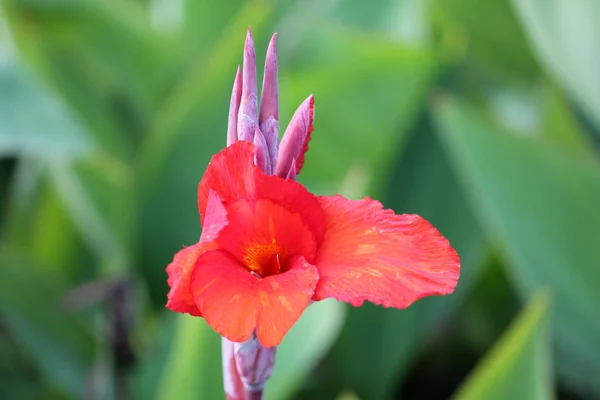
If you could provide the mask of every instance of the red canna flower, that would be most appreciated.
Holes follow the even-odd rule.
[[[365,300],[388,307],[405,308],[422,296],[450,294],[456,285],[459,273],[459,260],[456,252],[434,227],[418,215],[397,215],[369,197],[355,202],[339,196],[326,197],[312,195],[299,183],[273,175],[267,175],[255,165],[256,147],[250,142],[238,141],[214,156],[199,185],[199,209],[204,230],[199,243],[180,251],[168,269],[172,279],[168,307],[173,310],[203,316],[212,328],[231,341],[242,342],[250,338],[255,330],[259,341],[266,347],[277,346],[310,302],[332,297],[359,307]]]
[[[212,328],[234,344],[224,341],[225,372],[239,374],[244,383],[266,382],[272,368],[274,353],[262,350],[276,347],[311,302],[331,297],[359,307],[366,300],[386,307],[405,308],[423,296],[450,294],[455,289],[459,275],[459,257],[446,239],[430,224],[418,215],[397,215],[369,197],[355,201],[338,195],[330,197],[313,195],[294,179],[301,171],[313,127],[314,103],[312,95],[303,102],[294,115],[279,145],[278,136],[277,60],[274,35],[268,48],[260,109],[257,103],[255,55],[252,37],[248,32],[244,54],[244,69],[237,72],[232,95],[228,128],[228,146],[212,158],[198,187],[198,204],[203,231],[199,242],[180,251],[167,268],[169,290],[167,307],[174,311],[203,317]],[[234,347],[240,342],[250,343],[246,348]],[[256,362],[265,364],[258,369]]]

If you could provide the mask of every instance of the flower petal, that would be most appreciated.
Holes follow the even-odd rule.
[[[326,219],[325,239],[318,251],[316,264],[320,278],[314,298],[318,300],[330,297],[359,306],[366,300],[387,307],[405,308],[423,296],[449,294],[454,290],[460,273],[459,256],[446,239],[430,224],[418,215],[395,215],[392,210],[383,210],[381,203],[368,198],[358,201],[352,201],[339,196],[319,197]]]
[[[282,206],[265,199],[252,200],[248,199],[242,199],[227,207],[230,224],[222,230],[217,241],[220,248],[226,250],[242,263],[263,277],[281,271],[271,271],[266,265],[268,259],[276,254],[280,257],[283,267],[288,262],[288,258],[294,255],[300,255],[313,262],[315,258],[317,245],[314,235],[306,225],[301,215],[291,212]]]
[[[274,175],[268,175],[260,174],[256,184],[256,197],[262,199],[267,199],[286,208],[290,212],[299,214],[303,217],[304,221],[313,233],[318,243],[323,240],[325,228],[323,212],[316,196],[307,191],[305,187],[299,183],[288,179],[284,179]]]
[[[221,151],[212,158],[202,178],[198,188],[198,205],[202,223],[206,213],[206,207],[210,189],[214,189],[224,203],[244,197],[248,196],[253,198],[255,191],[255,185],[256,175],[261,171],[254,165],[255,149],[254,144],[244,141],[238,141]]]
[[[204,219],[209,190],[214,189],[224,203],[233,202],[243,197],[267,199],[283,206],[291,212],[301,214],[309,227],[314,234],[318,243],[322,240],[324,232],[324,217],[317,198],[306,190],[302,185],[296,182],[276,176],[264,174],[254,163],[256,148],[254,144],[244,141],[238,141],[215,155],[210,162],[198,188],[198,202],[202,223]]]
[[[166,268],[168,276],[168,283],[170,290],[167,296],[168,298],[167,307],[172,310],[177,312],[186,313],[196,316],[201,316],[200,312],[193,301],[193,297],[191,293],[190,280],[192,272],[197,260],[204,252],[216,248],[216,244],[213,243],[218,236],[220,231],[227,225],[227,213],[224,206],[215,191],[210,190],[209,195],[208,204],[206,208],[207,215],[200,240],[197,244],[184,248],[175,255],[173,260]]]
[[[288,271],[284,273],[267,277],[259,282],[258,289],[257,337],[264,347],[277,346],[289,330],[298,319],[309,304],[313,295],[318,279],[318,273],[316,267],[308,263],[303,257],[296,256],[291,258]]]
[[[191,289],[195,303],[210,326],[221,335],[234,342],[242,342],[250,338],[256,326],[256,288],[258,280],[240,263],[228,253],[222,250],[215,250],[204,253],[198,260],[191,277]]]
[[[176,312],[184,313],[188,313],[194,316],[202,316],[194,302],[190,289],[190,277],[197,260],[206,250],[200,243],[185,248],[176,253],[172,262],[167,266],[168,282],[170,289],[167,295],[168,299],[166,307]]]
[[[215,190],[210,189],[206,210],[206,217],[202,229],[202,234],[200,239],[200,243],[210,247],[209,244],[215,241],[224,227],[228,225],[227,211],[223,203]]]
[[[290,261],[290,268],[287,272],[261,279],[254,276],[227,252],[222,250],[217,250],[204,253],[198,261],[192,276],[192,290],[195,302],[209,325],[217,332],[229,340],[242,343],[250,338],[255,328],[257,329],[257,337],[263,346],[270,347],[278,345],[287,332],[300,316],[311,300],[318,278],[316,267],[307,263],[303,257],[293,257]]]

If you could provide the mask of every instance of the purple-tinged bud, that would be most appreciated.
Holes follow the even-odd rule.
[[[244,48],[244,52],[242,72],[242,92],[240,105],[238,115],[237,135],[239,140],[246,140],[252,142],[255,130],[258,125],[258,111],[257,88],[256,63],[255,47],[250,29],[248,29]]]
[[[263,134],[265,138],[271,165],[272,167],[272,173],[277,162],[279,145],[278,141],[279,123],[274,117],[270,117],[260,125],[260,129]]]
[[[269,175],[272,174],[271,162],[269,155],[269,150],[265,138],[258,127],[255,130],[254,139],[253,141],[256,148],[255,163],[264,173]]]
[[[294,181],[296,180],[296,159],[294,158],[290,167],[287,175],[286,178],[287,179]]]
[[[249,116],[245,115],[240,115],[237,122],[238,136],[238,140],[243,140],[251,142],[255,141],[254,140],[254,134],[258,126]]]
[[[314,98],[311,94],[298,108],[294,114],[283,136],[279,149],[279,156],[276,168],[276,175],[285,178],[288,174],[293,161],[295,160],[296,168],[296,174],[300,173],[304,162],[304,155],[308,148],[308,143],[311,138],[310,136],[313,130],[314,104]]]
[[[223,337],[222,340],[222,354],[223,376],[224,387],[225,395],[227,400],[238,400],[246,398],[246,392],[242,381],[238,371],[234,353],[234,343]]]
[[[238,140],[237,129],[238,113],[239,111],[242,93],[242,77],[239,65],[238,66],[236,76],[234,81],[230,103],[230,107],[228,120],[227,141],[227,146],[228,146],[234,143]]]
[[[260,105],[259,126],[265,137],[268,146],[270,150],[271,159],[275,165],[277,154],[278,139],[279,127],[278,122],[279,118],[278,83],[278,63],[276,43],[276,38],[277,34],[273,34],[267,50],[263,80]]]
[[[262,392],[265,384],[271,375],[275,360],[276,347],[266,348],[259,343],[255,334],[248,340],[241,343],[233,343],[233,350],[238,372],[245,387],[248,392]]]

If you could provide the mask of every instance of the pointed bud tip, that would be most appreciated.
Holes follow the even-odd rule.
[[[270,42],[269,41],[269,46],[274,46],[272,47],[276,46],[276,39],[278,34],[276,31],[272,36]]]
[[[312,126],[314,118],[314,96],[315,95],[311,94],[300,104],[302,105],[298,108],[300,109],[304,112],[308,112],[309,124],[309,128],[312,128]]]
[[[314,106],[314,95],[312,94],[310,94],[307,100],[308,100],[310,109],[309,115],[310,125],[311,130],[314,120],[315,107]],[[311,133],[310,131],[309,134]]]
[[[250,26],[249,28],[248,26],[247,30],[246,39],[246,45],[251,44],[253,45],[253,37]]]

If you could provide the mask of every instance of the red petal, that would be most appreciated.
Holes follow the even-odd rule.
[[[294,256],[289,262],[290,269],[285,273],[270,276],[260,281],[258,293],[257,336],[263,346],[270,347],[279,345],[284,336],[298,319],[309,304],[313,295],[318,279],[318,273],[316,267],[310,264],[302,257]]]
[[[309,228],[314,234],[318,243],[322,240],[324,233],[324,217],[317,199],[300,184],[287,179],[265,174],[254,164],[256,149],[253,144],[243,141],[238,141],[215,155],[211,161],[200,183],[198,190],[198,202],[202,223],[206,212],[209,190],[214,190],[225,204],[235,201],[243,197],[266,199],[271,200],[292,212],[301,214]]]
[[[288,258],[293,255],[300,255],[313,262],[316,254],[316,243],[314,235],[306,225],[302,217],[296,213],[292,213],[284,207],[266,199],[252,200],[242,199],[227,208],[230,224],[222,230],[217,241],[221,248],[228,251],[240,262],[253,269],[260,275],[266,276],[270,273],[262,273],[251,265],[253,260],[261,260],[260,265],[265,265],[270,256],[278,253],[282,264],[286,263]]]
[[[224,203],[244,197],[248,196],[253,197],[255,190],[255,183],[256,175],[260,170],[254,165],[255,149],[254,144],[244,141],[239,141],[224,149],[212,158],[202,178],[198,188],[198,205],[202,223],[203,223],[210,189],[214,189]]]
[[[307,189],[299,183],[288,179],[284,179],[274,175],[262,175],[257,179],[256,196],[261,199],[267,199],[284,207],[289,211],[293,213],[298,213],[303,217],[304,221],[313,233],[318,243],[323,240],[325,228],[323,212],[316,196],[307,191]]]
[[[197,260],[199,256],[206,251],[199,242],[197,244],[187,247],[176,253],[172,262],[168,265],[166,269],[168,276],[168,283],[170,290],[167,295],[168,301],[166,306],[173,311],[184,313],[188,313],[195,316],[201,316],[200,312],[194,303],[190,288],[190,277]]]
[[[167,307],[172,310],[177,312],[186,313],[196,316],[201,315],[193,300],[190,285],[190,279],[192,272],[197,260],[204,252],[215,248],[217,246],[212,243],[219,233],[227,224],[227,213],[222,203],[214,191],[210,190],[207,208],[206,207],[207,215],[201,237],[199,243],[183,249],[176,254],[172,263],[167,266],[168,284],[171,288],[167,296],[168,298]]]
[[[318,300],[330,297],[359,306],[366,300],[387,307],[405,308],[423,296],[449,294],[454,290],[460,273],[459,256],[446,239],[430,224],[418,215],[395,215],[392,210],[382,210],[382,204],[369,198],[358,201],[352,201],[339,196],[319,197],[326,219],[325,239],[318,251],[316,264],[320,278],[314,298]]]
[[[202,229],[202,234],[199,242],[203,244],[208,244],[216,240],[221,231],[228,223],[227,212],[223,203],[215,191],[210,188],[206,211],[206,217]]]
[[[300,257],[293,257],[290,261],[290,268],[287,272],[262,279],[257,278],[225,251],[218,250],[205,253],[199,260],[192,276],[192,290],[196,304],[209,325],[222,336],[234,342],[241,342],[249,339],[256,327],[258,339],[264,347],[270,347],[278,345],[286,333],[299,317],[311,300],[318,278],[317,269]]]
[[[199,260],[192,276],[192,290],[196,304],[209,325],[222,336],[234,342],[242,342],[248,340],[256,327],[258,339],[264,347],[277,346],[308,305],[313,295],[318,278],[316,267],[307,263],[303,257],[293,257],[290,261],[291,268],[286,272],[261,279],[255,277],[224,250],[216,250],[205,253]]]
[[[256,291],[257,279],[242,265],[224,250],[215,250],[205,253],[199,258],[191,278],[191,289],[195,303],[210,326],[221,335],[232,341],[241,342],[249,339],[256,326]]]

